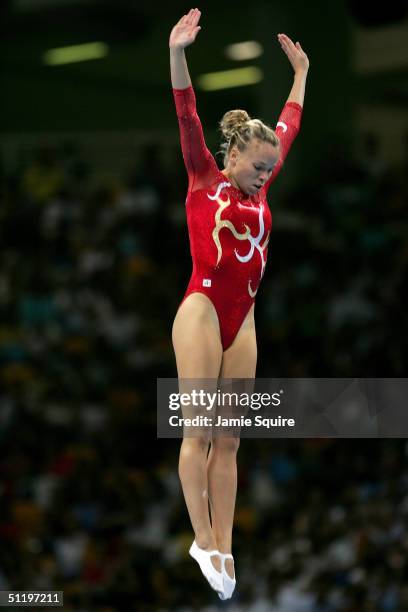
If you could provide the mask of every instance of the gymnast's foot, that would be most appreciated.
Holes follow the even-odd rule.
[[[203,574],[213,589],[222,595],[224,590],[223,573],[221,570],[221,556],[218,550],[207,550],[200,548],[194,540],[190,548],[189,553],[198,563]]]
[[[221,554],[222,564],[223,586],[224,587],[223,592],[219,594],[220,599],[225,600],[231,598],[235,588],[236,584],[233,555],[229,554]]]

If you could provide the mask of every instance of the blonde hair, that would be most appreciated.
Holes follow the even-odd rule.
[[[228,162],[228,157],[231,150],[236,145],[238,150],[243,152],[252,139],[257,139],[263,142],[267,142],[276,147],[280,146],[279,140],[274,130],[259,119],[251,119],[248,113],[245,110],[237,109],[226,112],[219,123],[219,130],[221,131],[223,139],[220,146],[220,151],[217,153],[223,155],[224,167]]]

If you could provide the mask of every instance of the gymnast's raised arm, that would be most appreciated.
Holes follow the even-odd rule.
[[[278,34],[278,39],[281,47],[287,56],[294,70],[294,82],[288,98],[286,102],[294,102],[303,107],[305,91],[306,80],[309,67],[309,60],[306,54],[303,50],[299,42],[294,43],[286,34]]]
[[[194,42],[198,33],[201,28],[198,24],[201,14],[198,9],[191,9],[188,14],[184,15],[174,27],[171,32],[169,41],[170,53],[171,80],[173,89],[184,89],[192,85],[188,70],[184,49]]]
[[[184,49],[193,43],[200,29],[198,25],[201,13],[198,9],[191,9],[188,14],[183,16],[173,28],[169,38],[171,80],[179,125],[181,146],[184,160],[189,179],[189,190],[198,189],[208,182],[209,178],[216,170],[216,163],[206,145],[200,120],[197,113],[195,96],[188,70]]]
[[[280,141],[281,148],[279,160],[266,184],[266,190],[268,190],[270,185],[275,179],[279,173],[294,141],[299,131],[300,127],[304,101],[306,81],[309,67],[309,60],[306,54],[303,50],[299,42],[294,43],[286,34],[278,34],[278,39],[282,49],[288,57],[294,71],[294,81],[288,97],[277,122],[276,133]]]

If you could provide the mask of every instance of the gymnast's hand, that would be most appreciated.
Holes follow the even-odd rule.
[[[201,27],[197,25],[200,19],[201,13],[198,9],[191,9],[188,14],[184,15],[173,28],[170,35],[169,44],[169,48],[180,48],[182,49],[187,47],[193,43]]]
[[[278,34],[278,39],[283,50],[286,54],[295,72],[295,73],[302,72],[307,72],[309,68],[309,60],[306,54],[303,50],[299,42],[294,43],[287,35],[283,34]]]

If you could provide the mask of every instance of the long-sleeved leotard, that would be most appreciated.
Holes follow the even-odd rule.
[[[222,344],[224,351],[231,346],[254,300],[265,268],[268,242],[272,224],[272,217],[266,198],[269,187],[279,172],[293,141],[299,130],[303,107],[293,102],[286,103],[281,113],[275,131],[280,141],[280,157],[270,177],[263,187],[255,195],[248,195],[233,186],[219,169],[205,142],[200,120],[197,114],[194,90],[191,86],[185,89],[173,89],[180,132],[182,151],[189,182],[186,203],[187,219],[193,268],[192,275],[183,300],[194,291],[206,295],[213,304],[218,316]]]

